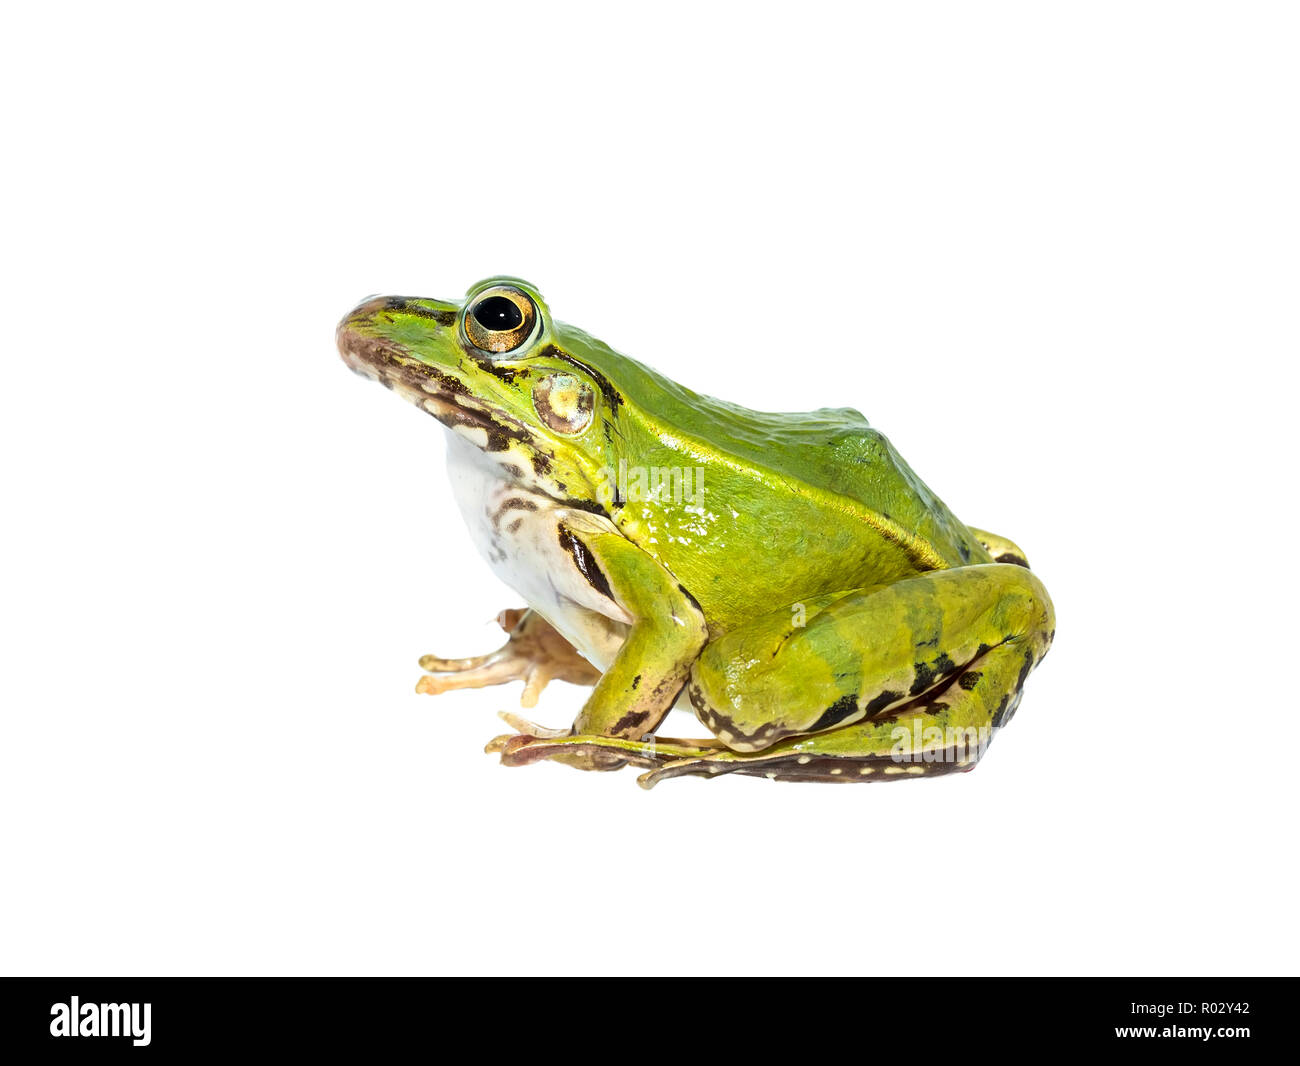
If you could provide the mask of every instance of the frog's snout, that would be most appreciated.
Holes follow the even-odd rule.
[[[374,377],[375,349],[379,342],[375,330],[377,318],[392,302],[389,297],[377,295],[368,297],[360,303],[341,320],[336,329],[336,342],[339,353],[347,366],[355,372]]]

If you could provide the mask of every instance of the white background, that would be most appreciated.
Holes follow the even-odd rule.
[[[0,969],[20,973],[389,973],[466,972],[1293,973],[1297,970],[1294,417],[1298,286],[1297,21],[1286,4],[787,5],[288,5],[23,7],[6,15],[3,81],[3,730],[0,741]],[[643,793],[630,772],[592,776],[549,765],[509,771],[481,752],[519,688],[417,698],[417,656],[495,647],[494,613],[518,601],[481,564],[450,502],[436,423],[343,368],[332,343],[335,322],[376,291],[452,298],[497,271],[535,280],[555,313],[694,388],[762,409],[859,406],[960,516],[1020,541],[1055,598],[1059,635],[1015,718],[976,773],[876,788],[679,779]],[[536,716],[552,726],[571,720],[582,692],[554,685]],[[824,322],[857,322],[852,344],[828,342]]]

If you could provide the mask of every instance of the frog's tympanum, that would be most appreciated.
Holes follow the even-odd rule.
[[[884,781],[970,769],[1016,710],[1024,681],[1052,644],[1055,614],[1047,592],[1012,541],[962,524],[857,410],[765,414],[692,392],[556,319],[532,284],[500,276],[475,285],[461,302],[383,296],[362,302],[338,327],[338,344],[345,363],[424,409],[448,429],[448,470],[457,503],[488,564],[528,605],[500,614],[508,641],[496,652],[463,660],[424,656],[419,691],[429,693],[522,680],[524,707],[555,677],[594,687],[570,729],[546,729],[509,712],[502,715],[515,731],[487,745],[510,766],[551,759],[585,770],[643,767],[642,785],[681,775],[745,774],[779,780]],[[692,709],[711,737],[671,740],[655,733],[673,706]]]

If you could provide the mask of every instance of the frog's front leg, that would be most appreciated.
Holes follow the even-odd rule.
[[[573,520],[557,523],[557,539],[583,581],[631,621],[625,639],[574,722],[572,734],[635,741],[653,731],[665,717],[685,685],[692,665],[707,640],[707,627],[700,606],[663,566],[602,522]],[[613,750],[557,750],[547,755],[583,769],[613,769],[627,761]],[[489,745],[489,750],[504,750],[513,738],[502,736]]]
[[[530,609],[507,609],[498,615],[497,622],[510,635],[505,645],[488,654],[465,658],[449,659],[427,654],[420,659],[419,666],[429,672],[417,682],[416,692],[435,694],[457,689],[484,687],[520,680],[526,682],[519,702],[525,707],[535,706],[540,693],[552,679],[592,686],[599,678],[601,673],[576,651],[573,647],[546,619]]]

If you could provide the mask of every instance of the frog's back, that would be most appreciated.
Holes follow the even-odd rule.
[[[879,521],[881,529],[897,528],[931,549],[946,567],[990,560],[973,534],[912,470],[883,433],[871,427],[863,415],[852,408],[824,408],[809,412],[769,413],[753,411],[709,397],[699,397],[699,410],[709,418],[717,434],[715,441],[732,454],[780,476],[784,483],[797,482],[858,504],[866,517]]]
[[[764,413],[692,391],[572,327],[560,326],[567,339],[579,351],[598,352],[598,362],[616,376],[620,393],[635,410],[652,412],[656,427],[687,438],[700,435],[709,449],[753,469],[777,475],[786,491],[800,485],[815,493],[831,494],[853,505],[888,538],[895,532],[914,544],[920,569],[991,561],[973,534],[912,470],[882,433],[870,426],[863,414],[851,408],[825,408],[809,412]]]

